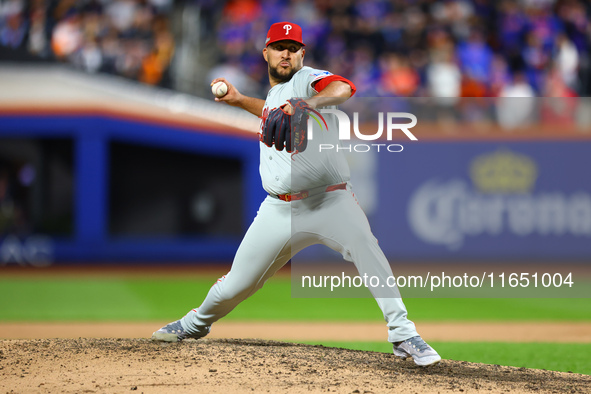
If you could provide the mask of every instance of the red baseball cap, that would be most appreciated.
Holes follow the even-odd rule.
[[[294,23],[288,22],[280,22],[272,25],[271,26],[267,34],[265,45],[267,46],[272,43],[279,41],[286,40],[291,40],[299,43],[304,46],[305,46],[302,40],[302,30],[300,26]]]

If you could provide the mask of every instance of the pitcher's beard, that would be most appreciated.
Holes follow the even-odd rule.
[[[273,78],[281,83],[289,81],[297,71],[295,68],[291,70],[288,74],[284,75],[280,74],[277,70],[277,68],[273,68],[269,66],[269,73]]]

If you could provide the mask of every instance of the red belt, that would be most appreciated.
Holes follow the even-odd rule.
[[[306,190],[300,192],[291,194],[286,194],[276,195],[277,198],[284,201],[289,202],[297,200],[301,200],[306,198],[310,196],[310,191]],[[320,191],[329,192],[339,190],[346,190],[347,186],[347,183],[340,183],[342,184],[331,185]]]

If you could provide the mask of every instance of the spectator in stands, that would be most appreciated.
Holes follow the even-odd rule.
[[[86,71],[92,73],[98,72],[102,65],[103,60],[101,51],[95,38],[90,38],[85,40],[80,50],[76,52],[72,60],[73,63]]]
[[[513,80],[501,89],[500,95],[497,105],[497,119],[499,124],[504,128],[510,130],[527,125],[530,123],[533,118],[535,109],[535,91],[528,82],[526,75],[522,71],[514,74]]]
[[[577,108],[578,99],[575,93],[565,82],[562,76],[558,64],[555,64],[551,69],[546,79],[543,94],[544,98],[540,99],[540,122],[545,125],[550,125],[569,126],[574,125]]]
[[[433,97],[432,105],[434,109],[430,115],[435,120],[446,125],[450,125],[455,122],[455,107],[459,100],[461,92],[461,82],[462,78],[459,68],[454,60],[452,51],[432,51],[432,58],[430,63],[427,67],[426,76],[428,89],[427,90],[429,96]]]
[[[24,44],[28,29],[28,24],[24,19],[22,13],[21,5],[16,2],[10,2],[8,6],[3,10],[4,23],[0,23],[0,45],[12,48],[19,48]]]
[[[45,58],[49,56],[50,51],[48,42],[48,38],[46,34],[47,26],[46,21],[47,17],[46,12],[46,8],[44,0],[35,0],[31,2],[29,38],[28,36],[27,50],[33,54]]]
[[[532,30],[527,34],[525,44],[523,48],[522,56],[525,63],[527,76],[529,82],[536,91],[539,92],[543,89],[544,81],[550,60],[550,54],[544,45],[542,38],[538,36],[536,32]]]
[[[73,11],[67,15],[64,19],[60,20],[54,28],[51,41],[51,45],[53,53],[58,60],[67,61],[73,61],[76,50],[77,52],[83,45],[83,38],[81,26],[81,15]]]
[[[419,76],[416,70],[411,67],[408,59],[393,53],[387,53],[382,56],[380,60],[381,76],[380,80],[381,84],[382,94],[389,96],[397,96],[406,97],[413,96],[419,87]]]
[[[486,91],[486,85],[488,87],[493,57],[493,52],[484,40],[484,34],[477,28],[473,28],[468,39],[458,45],[457,52],[457,56],[462,72],[474,85],[478,85],[471,91],[481,90]]]
[[[471,30],[470,25],[470,20],[474,12],[474,8],[470,1],[464,0],[450,0],[452,1],[438,2],[434,2],[431,8],[431,14],[434,20],[442,25],[450,26],[453,36],[460,41],[465,41],[470,35]]]
[[[353,68],[351,73],[352,79],[356,81],[357,91],[357,96],[362,96],[373,97],[378,96],[378,90],[380,75],[380,71],[373,61],[372,53],[370,49],[361,45],[353,51],[352,64]]]
[[[491,67],[490,84],[490,88],[489,90],[490,96],[495,97],[499,96],[502,89],[508,84],[510,76],[510,72],[508,67],[507,60],[501,54],[496,54],[493,59]]]
[[[427,83],[429,96],[441,99],[436,101],[448,106],[454,105],[460,96],[461,92],[461,83],[462,77],[458,66],[454,61],[452,52],[443,52],[433,52],[433,57],[427,69]]]
[[[564,33],[560,33],[556,38],[554,56],[557,68],[557,71],[565,85],[572,89],[576,89],[578,85],[579,55],[575,46]]]

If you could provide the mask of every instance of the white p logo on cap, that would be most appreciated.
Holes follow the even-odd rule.
[[[284,25],[283,27],[286,31],[285,35],[288,35],[290,30],[292,29],[292,26],[289,24]]]

